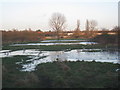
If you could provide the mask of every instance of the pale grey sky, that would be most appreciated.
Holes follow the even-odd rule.
[[[98,27],[99,29],[104,28],[112,29],[114,26],[118,25],[118,1],[120,0],[1,0],[0,3],[0,8],[1,6],[0,13],[0,29],[4,29],[6,30],[15,28],[21,30],[30,28],[33,30],[41,29],[42,30],[51,30],[50,26],[49,28],[49,23],[48,23],[51,16],[54,12],[58,12],[62,14],[66,17],[67,23],[66,21],[67,26],[66,30],[74,30],[76,27],[76,23],[77,19],[79,19],[81,24],[81,27],[82,31],[85,27],[85,25],[86,19],[91,20],[96,20],[98,23]]]

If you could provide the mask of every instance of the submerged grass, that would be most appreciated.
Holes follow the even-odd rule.
[[[16,56],[12,57],[9,57],[3,58],[3,62],[2,67],[3,65],[3,88],[118,88],[119,84],[120,85],[118,80],[119,74],[119,72],[116,72],[116,69],[119,68],[119,64],[108,63],[94,62],[96,61],[91,62],[79,61],[75,62],[71,62],[67,61],[61,62],[54,61],[53,63],[48,63],[40,64],[36,67],[36,71],[28,72],[22,72],[20,71],[21,67],[21,64],[14,64],[17,62],[21,61],[21,59],[23,59],[23,61],[30,59],[26,56]]]

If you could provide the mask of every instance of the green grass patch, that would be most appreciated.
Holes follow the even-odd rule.
[[[69,61],[59,62],[55,61],[52,63],[46,63],[40,64],[36,67],[36,71],[28,72],[22,72],[20,71],[21,67],[21,64],[14,64],[17,62],[21,61],[21,59],[23,59],[23,61],[30,59],[26,56],[15,56],[13,57],[9,57],[3,58],[3,88],[116,88],[120,85],[118,81],[119,74],[120,73],[115,71],[118,67],[119,69],[119,64],[108,63],[96,62],[95,61],[91,62],[80,61],[74,62],[67,62]]]
[[[30,49],[40,49],[46,51],[59,51],[69,49],[69,50],[76,49],[84,49],[82,48],[89,49],[104,49],[107,47],[104,45],[99,44],[95,45],[82,45],[76,44],[78,45],[47,45],[49,46],[45,45],[35,45],[21,46],[3,46],[2,49],[5,50],[10,50],[14,51],[17,50]],[[107,48],[110,49],[114,49],[119,48],[117,46],[113,45],[108,45]]]

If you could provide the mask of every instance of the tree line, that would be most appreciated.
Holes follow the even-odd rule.
[[[15,30],[13,31],[2,31],[2,39],[3,43],[8,42],[21,42],[30,41],[28,42],[34,41],[38,41],[40,37],[39,38],[40,34],[35,31],[26,30],[22,31],[19,31]]]
[[[30,42],[44,40],[46,36],[56,36],[58,40],[62,38],[63,38],[64,34],[65,35],[64,31],[66,27],[66,19],[64,15],[60,13],[53,13],[53,14],[50,19],[49,22],[50,27],[54,30],[53,31],[45,32],[40,31],[42,30],[32,31],[29,27],[29,30],[19,31],[15,29],[11,31],[2,31],[2,39],[3,43],[6,42],[27,42],[25,41],[29,42],[28,41]],[[86,20],[86,22],[84,34],[83,33],[82,35],[83,31],[81,31],[80,26],[80,20],[77,20],[77,24],[75,30],[73,31],[73,35],[70,36],[70,38],[82,38],[80,37],[88,38],[92,38],[96,36],[97,29],[96,28],[98,24],[97,21],[93,20]],[[120,31],[120,28],[117,26],[113,28],[112,31],[118,31],[116,32]],[[110,31],[107,29],[103,28],[102,31]]]
[[[76,27],[72,36],[72,38],[79,38],[83,37],[88,38],[92,38],[96,36],[96,34],[97,28],[96,28],[98,24],[96,20],[86,20],[85,31],[86,32],[82,35],[80,28],[80,20],[77,20],[77,27]],[[59,40],[62,36],[64,34],[62,34],[64,31],[66,27],[66,19],[64,15],[60,13],[53,13],[53,14],[49,22],[50,26],[53,30],[54,31],[56,32],[57,39]],[[114,31],[119,31],[120,28],[117,26],[112,29]],[[110,31],[107,29],[103,28],[102,31]]]

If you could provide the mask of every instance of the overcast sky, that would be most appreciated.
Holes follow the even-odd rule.
[[[96,20],[98,23],[98,27],[99,29],[104,28],[112,29],[114,26],[118,25],[118,1],[120,0],[0,0],[0,29],[4,29],[6,30],[15,28],[21,30],[30,28],[33,30],[35,30],[40,29],[45,31],[48,30],[52,30],[49,25],[49,23],[48,23],[51,16],[54,12],[58,12],[62,14],[66,17],[67,23],[66,21],[67,26],[66,30],[74,30],[76,27],[76,23],[78,18],[79,19],[81,24],[80,27],[82,30],[85,29],[85,25],[86,19],[91,20]]]

